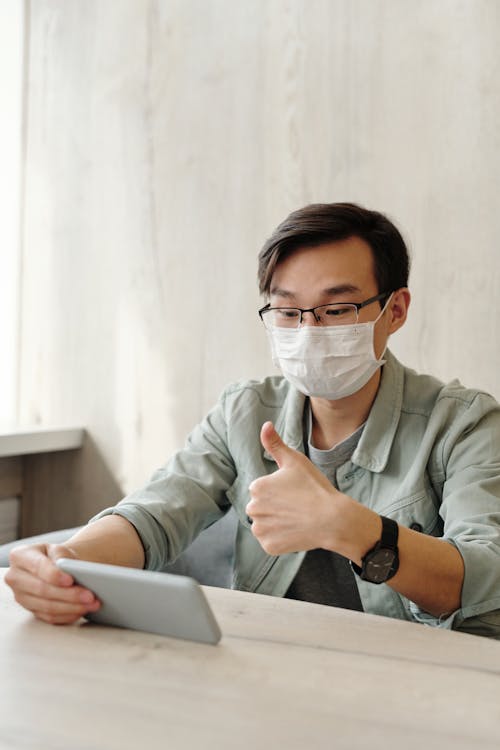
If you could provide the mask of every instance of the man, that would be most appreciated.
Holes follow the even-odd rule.
[[[352,204],[319,204],[292,213],[275,231],[259,255],[259,284],[267,303],[259,312],[270,340],[273,357],[284,375],[228,386],[216,407],[190,435],[184,450],[175,455],[148,485],[101,514],[64,545],[36,545],[13,550],[7,580],[21,604],[48,622],[67,623],[100,606],[91,593],[76,585],[53,564],[56,557],[67,556],[115,564],[159,569],[179,555],[201,530],[218,519],[233,505],[239,521],[235,552],[234,588],[309,600],[498,637],[500,633],[500,408],[492,397],[454,382],[448,385],[403,367],[387,350],[388,338],[404,324],[409,309],[408,254],[399,230],[383,215]]]

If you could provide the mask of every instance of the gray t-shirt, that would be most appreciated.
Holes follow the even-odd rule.
[[[285,598],[289,598],[362,611],[362,606],[353,572],[347,559],[337,553],[322,548],[308,551],[296,576],[285,594]],[[312,417],[309,404],[305,414],[305,432],[308,457],[328,479],[337,488],[336,472],[338,468],[350,459],[359,441],[364,425],[360,426],[350,437],[328,450],[319,450],[311,444]]]

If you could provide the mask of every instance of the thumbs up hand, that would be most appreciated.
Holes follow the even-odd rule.
[[[252,519],[252,532],[267,553],[274,555],[317,548],[336,549],[340,552],[336,538],[342,525],[341,520],[343,505],[356,502],[336,490],[306,456],[291,448],[284,443],[271,422],[266,422],[261,429],[261,443],[276,461],[279,470],[270,475],[260,477],[252,482],[249,487],[251,499],[246,508],[247,515]]]

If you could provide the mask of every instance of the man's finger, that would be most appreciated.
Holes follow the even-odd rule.
[[[286,461],[292,457],[296,452],[285,444],[276,431],[272,422],[268,421],[263,424],[260,436],[261,442],[266,451],[274,458],[279,468],[282,468]]]
[[[38,616],[41,613],[52,616],[61,616],[76,619],[85,615],[86,613],[96,611],[100,608],[100,604],[99,600],[95,599],[91,602],[86,603],[80,602],[67,602],[56,600],[42,598],[26,594],[16,599],[20,604]]]
[[[14,591],[15,596],[18,601],[27,597],[32,596],[49,601],[60,601],[61,603],[80,604],[93,604],[96,599],[95,595],[90,591],[84,587],[75,585],[68,587],[55,586],[40,579],[34,576],[29,572],[17,569],[9,568],[5,577],[5,581]]]
[[[50,556],[56,555],[50,560],[48,549],[51,545],[40,544],[36,545],[22,546],[16,547],[12,550],[9,557],[11,565],[27,571],[36,577],[50,584],[57,586],[71,586],[73,583],[73,578],[59,569],[55,564],[56,557],[73,556],[59,544],[54,552]]]

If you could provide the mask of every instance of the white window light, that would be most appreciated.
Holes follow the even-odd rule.
[[[0,234],[0,424],[13,424],[17,416],[19,342],[18,338],[19,316],[20,228],[21,219],[22,123],[24,36],[24,0],[1,0],[0,6],[0,117]]]

